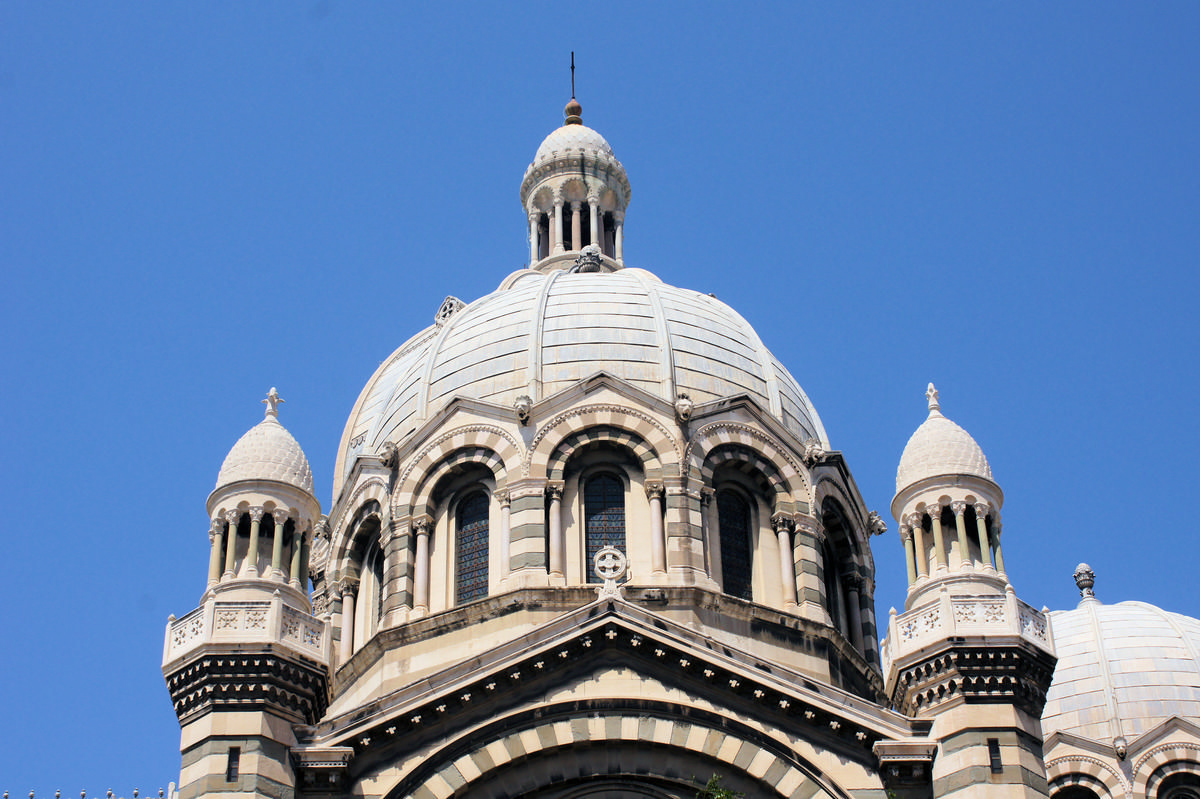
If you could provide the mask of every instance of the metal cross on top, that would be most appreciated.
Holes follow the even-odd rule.
[[[594,563],[595,573],[605,580],[599,591],[600,596],[619,596],[620,594],[617,583],[627,572],[628,562],[624,553],[612,546],[605,546],[598,551],[594,557]]]

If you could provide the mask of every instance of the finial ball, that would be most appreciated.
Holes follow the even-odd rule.
[[[582,106],[573,96],[565,107],[564,111],[565,119],[565,124],[582,124]]]

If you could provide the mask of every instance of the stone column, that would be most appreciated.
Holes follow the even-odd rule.
[[[941,514],[942,506],[938,503],[932,503],[927,506],[927,511],[930,515],[933,533],[937,563],[937,568],[942,569],[948,569],[948,560],[947,556],[943,530],[941,522]]]
[[[300,546],[301,552],[299,572],[290,574],[290,581],[307,597],[309,593],[309,582],[311,547],[318,528],[325,523],[319,521],[317,525],[312,530],[300,532]]]
[[[612,252],[606,251],[605,244],[604,212],[598,210],[597,221],[597,225],[595,237],[596,244],[601,248],[601,252],[612,257]]]
[[[590,226],[589,231],[589,244],[600,246],[601,242],[598,233],[599,229],[598,216],[599,197],[593,195],[588,197],[589,215]]]
[[[545,492],[549,502],[548,514],[549,558],[549,573],[552,578],[556,576],[565,579],[565,540],[562,527],[562,516],[561,503],[564,485],[560,482],[552,482],[546,486]]]
[[[218,518],[210,520],[210,559],[208,577],[208,587],[212,587],[220,580],[222,562],[221,564],[224,522]]]
[[[493,497],[499,505],[500,511],[500,522],[499,541],[501,568],[499,577],[502,579],[508,575],[510,571],[511,529],[511,497],[507,491],[500,490],[493,493]]]
[[[304,549],[307,545],[307,537],[300,527],[300,522],[294,523],[292,548],[288,574],[281,575],[284,580],[295,587],[299,588]]]
[[[341,596],[342,596],[342,635],[340,643],[340,650],[339,661],[343,664],[349,660],[355,651],[355,610],[358,585],[352,581],[343,581]]]
[[[238,523],[240,516],[240,512],[235,510],[231,510],[224,513],[228,524],[228,532],[225,556],[224,573],[221,579],[233,579],[234,573],[236,552],[237,530]]]
[[[902,523],[899,530],[905,552],[908,580],[908,585],[911,587],[917,580],[916,560],[914,550],[913,529],[906,523]]]
[[[649,500],[652,573],[666,574],[666,558],[665,537],[663,519],[663,499],[665,491],[663,484],[655,482],[646,483],[645,490]],[[625,545],[628,549],[628,540]]]
[[[779,550],[780,574],[783,601],[784,607],[794,607],[797,603],[797,597],[794,555],[791,541],[792,519],[781,513],[777,513],[771,517],[771,525],[777,537]]]
[[[257,566],[261,520],[265,512],[262,507],[253,507],[249,509],[251,525],[248,550],[242,573],[245,577],[258,577],[258,571]]]
[[[536,263],[539,259],[540,246],[539,233],[540,211],[534,210],[529,211],[530,237],[530,265]]]
[[[428,612],[429,608],[430,574],[430,563],[429,538],[432,526],[432,519],[426,516],[413,521],[413,526],[416,532],[416,547],[414,584],[414,611]]]
[[[922,513],[912,513],[907,520],[914,535],[914,552],[916,559],[917,578],[928,577],[928,560],[925,549],[924,531],[922,521]]]
[[[581,249],[581,240],[582,236],[581,223],[581,201],[571,201],[572,218],[571,221],[572,243],[572,249],[577,251]]]
[[[283,572],[283,545],[284,529],[288,517],[277,510],[273,514],[273,529],[271,575],[274,579],[285,580]]]
[[[553,254],[561,253],[565,251],[563,240],[563,204],[562,200],[556,199],[554,204],[553,235],[552,239],[553,243]]]
[[[1001,546],[1001,537],[1002,527],[1001,522],[997,519],[993,519],[992,530],[992,539],[994,547],[995,567],[999,573],[1006,573]]]
[[[623,213],[614,213],[615,235],[614,239],[615,243],[615,260],[623,264]]]
[[[992,558],[991,548],[986,525],[986,517],[990,508],[989,504],[982,502],[978,502],[973,505],[976,511],[977,527],[977,532],[981,553],[981,561],[984,566],[989,566],[994,569],[995,564]]]
[[[951,508],[955,515],[955,519],[959,554],[959,568],[969,567],[972,563],[969,550],[969,543],[965,523],[965,510],[968,504],[963,501],[955,501],[951,503]]]
[[[851,641],[858,654],[864,654],[863,630],[860,600],[863,581],[859,575],[852,573],[843,574],[843,584],[846,588],[849,617],[848,623]]]

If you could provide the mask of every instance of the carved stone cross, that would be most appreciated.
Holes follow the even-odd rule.
[[[628,561],[624,553],[612,546],[607,546],[600,549],[594,557],[594,566],[596,574],[604,579],[604,584],[599,590],[600,596],[619,596],[620,594],[617,583],[627,572]]]
[[[278,417],[278,405],[286,401],[278,395],[275,387],[271,387],[266,399],[260,401],[267,405],[265,416]]]

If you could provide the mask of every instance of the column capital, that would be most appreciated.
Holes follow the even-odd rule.
[[[511,496],[509,491],[505,490],[497,490],[493,492],[493,497],[501,507],[511,507]]]
[[[571,200],[570,205],[572,211],[580,211],[582,206],[582,202],[578,200]]]
[[[210,535],[221,534],[223,533],[224,529],[225,520],[219,517],[215,517],[210,520]]]
[[[842,574],[842,579],[844,584],[849,589],[861,593],[865,582],[862,576],[855,572],[847,572]]]
[[[271,512],[271,514],[275,523],[280,525],[285,524],[288,520],[292,518],[289,511],[287,509],[277,508]],[[296,524],[299,525],[299,520],[296,518]]]
[[[538,209],[535,208],[528,211],[528,218],[531,224],[536,224],[540,219],[542,212]]]
[[[418,535],[428,535],[432,532],[433,521],[432,517],[425,515],[413,518],[412,525],[414,532]]]
[[[715,489],[708,486],[705,486],[700,489],[700,501],[702,505],[708,505],[715,497]]]
[[[662,482],[652,481],[645,484],[645,491],[648,498],[653,499],[657,498],[662,499],[665,494],[665,488]]]
[[[235,527],[240,519],[241,511],[236,509],[225,511],[225,518],[231,527]]]
[[[927,503],[926,513],[930,514],[931,520],[939,518],[943,506],[937,502]]]
[[[545,494],[550,501],[559,501],[562,497],[564,489],[564,483],[561,481],[552,481],[547,483],[545,490]]]
[[[264,508],[260,506],[249,507],[248,512],[253,523],[254,522],[260,522],[266,512]]]
[[[980,520],[985,519],[990,510],[990,505],[986,502],[981,501],[979,502],[975,502],[973,506],[977,516]]]
[[[356,596],[359,588],[359,579],[347,577],[339,581],[334,588],[338,595],[344,597],[349,596],[351,597]]]
[[[997,518],[993,518],[991,526],[991,532],[994,539],[998,541],[1001,537],[1003,526],[1001,521]]]
[[[774,532],[778,533],[783,532],[791,532],[795,527],[795,522],[790,515],[781,512],[777,512],[770,517],[770,523]]]
[[[911,529],[919,528],[923,528],[923,514],[915,512],[910,514],[905,517],[905,521]]]
[[[955,516],[964,516],[967,505],[966,501],[954,501],[949,504]]]
[[[913,531],[911,526],[906,522],[902,522],[899,526],[899,534],[903,542],[906,543],[910,542],[913,538]]]

